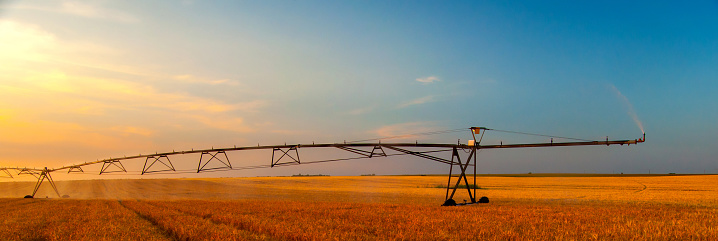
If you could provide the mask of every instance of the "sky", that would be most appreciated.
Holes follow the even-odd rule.
[[[485,150],[479,153],[479,173],[573,172],[608,173],[718,173],[718,126],[718,1],[596,1],[103,1],[28,1],[0,1],[0,166],[55,167],[113,157],[177,150],[259,145],[330,143],[481,126],[490,128],[594,140],[640,138],[645,129],[647,142],[634,146],[612,146]],[[223,176],[252,176],[318,173],[333,175],[447,173],[448,166],[418,158],[375,159],[370,160],[230,172]],[[449,134],[388,139],[383,142],[457,143],[471,138],[469,130]],[[548,138],[487,131],[482,144],[546,142]],[[270,163],[271,151],[230,154],[234,165]],[[302,150],[308,158],[322,159],[342,152]],[[196,166],[198,155],[174,158],[176,165]],[[141,167],[143,159],[125,165]]]

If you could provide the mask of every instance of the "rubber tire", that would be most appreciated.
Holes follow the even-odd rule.
[[[456,202],[452,199],[447,199],[449,200],[446,200],[444,204],[441,205],[443,206],[456,206]]]

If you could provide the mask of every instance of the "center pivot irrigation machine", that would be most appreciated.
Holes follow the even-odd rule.
[[[38,179],[32,195],[27,195],[26,199],[34,197],[42,183],[47,180],[59,197],[60,195],[51,176],[51,172],[64,171],[71,173],[84,173],[83,167],[91,165],[102,165],[98,175],[115,172],[128,173],[121,161],[135,159],[139,160],[146,159],[140,175],[152,173],[177,173],[240,170],[264,168],[270,168],[280,166],[319,163],[391,156],[408,155],[419,157],[449,165],[449,171],[444,206],[460,205],[453,200],[457,190],[466,189],[470,199],[470,204],[477,203],[477,189],[476,181],[477,169],[477,154],[480,149],[491,149],[541,147],[617,145],[629,145],[645,142],[645,132],[642,138],[631,140],[605,140],[597,141],[492,129],[481,127],[470,127],[472,139],[466,144],[450,144],[414,143],[381,143],[382,138],[366,140],[357,142],[325,144],[308,144],[261,146],[253,146],[183,151],[178,151],[113,158],[50,169],[46,167],[41,169],[33,168],[7,167],[0,167],[0,173],[12,178],[11,169],[18,175],[30,174]],[[486,131],[490,131],[550,137],[550,142],[538,143],[487,145],[480,145]],[[226,152],[260,149],[272,149],[271,164],[265,165],[233,167]],[[357,156],[347,158],[309,161],[301,162],[299,156],[300,148],[337,148],[351,153]],[[176,155],[194,154],[199,152],[200,156],[196,170],[176,170],[169,157]],[[468,130],[463,128],[459,129],[415,134],[420,135],[440,134]],[[451,152],[451,158],[436,157],[436,153]],[[462,160],[458,150],[469,153],[468,157]],[[554,138],[574,140],[571,142],[554,142]],[[488,198],[482,196],[478,203],[488,202]],[[458,178],[452,183],[455,171],[459,173]],[[473,173],[467,173],[468,167],[473,167]],[[214,160],[214,167],[207,167]],[[375,143],[363,141],[379,141]]]

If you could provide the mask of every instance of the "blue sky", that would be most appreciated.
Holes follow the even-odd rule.
[[[324,142],[336,142],[474,126],[591,139],[636,139],[642,134],[630,114],[629,104],[645,127],[648,142],[634,147],[594,147],[483,151],[480,156],[486,173],[549,172],[718,172],[718,145],[712,139],[718,135],[718,98],[718,4],[714,1],[658,2],[492,1],[211,1],[0,1],[0,94],[1,166],[37,166],[75,163],[113,156],[215,146]],[[444,173],[446,167],[412,159],[396,161],[387,169],[372,161],[231,174],[244,176],[318,172],[335,175],[429,173]],[[486,143],[547,141],[541,138],[487,133]],[[424,142],[452,142],[469,139],[469,133],[414,138]],[[625,103],[615,90],[620,91],[631,103]]]

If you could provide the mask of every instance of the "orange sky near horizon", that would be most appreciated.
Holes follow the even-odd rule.
[[[556,172],[673,172],[700,173],[718,171],[715,121],[718,117],[718,83],[715,3],[701,1],[681,4],[653,3],[512,3],[499,1],[477,2],[322,2],[151,1],[143,2],[105,1],[0,1],[0,167],[51,167],[128,155],[217,147],[342,142],[481,126],[491,128],[595,140],[640,138],[645,126],[648,143],[630,147],[511,151],[482,153],[483,173]],[[275,172],[279,175],[312,171],[342,175],[445,172],[444,166],[404,161],[388,168],[377,166],[361,169],[361,163],[339,164]],[[453,143],[469,140],[469,131],[430,136],[411,135],[390,141]],[[484,140],[489,143],[549,142],[545,136],[526,136],[492,133]],[[266,162],[266,153],[256,155],[257,162]],[[247,172],[239,175],[265,175],[272,172]]]

